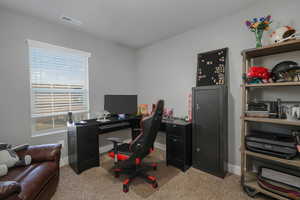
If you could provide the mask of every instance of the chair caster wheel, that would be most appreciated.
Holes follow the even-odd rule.
[[[154,189],[158,187],[158,183],[155,181],[156,182],[152,183],[152,186]]]
[[[126,193],[129,191],[129,185],[123,185],[123,192]]]

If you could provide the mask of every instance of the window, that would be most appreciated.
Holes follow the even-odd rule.
[[[28,40],[29,50],[30,71],[31,83],[31,107],[32,129],[32,134],[37,135],[51,132],[55,132],[65,130],[68,112],[73,112],[74,116],[78,118],[84,117],[89,111],[88,88],[88,59],[91,55],[85,52],[52,45],[36,41]]]

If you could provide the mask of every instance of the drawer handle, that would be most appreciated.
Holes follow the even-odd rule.
[[[173,142],[177,142],[178,140],[177,139],[173,139]]]
[[[172,126],[175,128],[178,126],[174,125]]]
[[[200,152],[200,148],[196,148],[196,152]]]

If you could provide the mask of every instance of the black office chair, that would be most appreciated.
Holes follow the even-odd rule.
[[[153,151],[153,145],[160,127],[161,122],[164,108],[164,101],[160,99],[156,105],[155,109],[150,116],[146,117],[141,120],[141,132],[139,136],[134,139],[131,143],[124,143],[118,138],[108,138],[109,141],[113,142],[114,148],[109,152],[109,156],[113,158],[115,164],[114,169],[115,177],[119,177],[120,173],[130,175],[123,183],[123,190],[126,194],[129,190],[129,183],[136,177],[140,177],[144,179],[151,184],[153,188],[157,188],[158,186],[157,182],[155,177],[147,175],[146,172],[150,170],[157,170],[157,163],[153,163],[149,164],[142,163],[142,160]]]

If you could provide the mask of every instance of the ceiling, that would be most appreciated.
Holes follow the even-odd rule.
[[[0,6],[21,12],[29,15],[64,24],[59,18],[64,15],[74,18],[81,21],[82,25],[78,27],[73,25],[66,24],[67,25],[102,38],[112,40],[130,47],[138,48],[143,47],[155,42],[186,31],[199,26],[217,18],[223,17],[246,7],[259,0],[75,0],[0,0]]]

